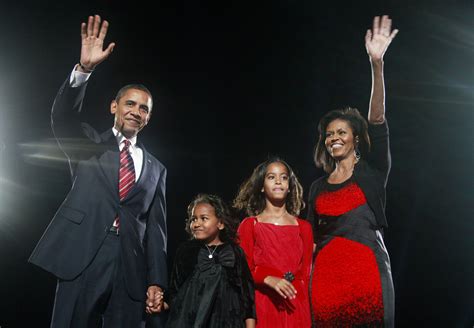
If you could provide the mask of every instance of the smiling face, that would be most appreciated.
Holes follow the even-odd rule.
[[[152,100],[150,95],[144,91],[132,88],[127,90],[118,101],[113,100],[110,106],[111,113],[115,115],[115,128],[123,134],[127,138],[131,138],[137,135],[140,130],[147,124],[151,116]]]
[[[264,179],[263,189],[262,189],[267,199],[281,201],[285,201],[289,190],[289,174],[288,170],[285,165],[279,162],[274,162],[267,166],[267,168]]]
[[[224,225],[220,219],[216,215],[214,207],[209,204],[205,203],[199,203],[192,209],[192,215],[190,221],[190,229],[195,239],[203,241],[207,244],[215,244],[220,243],[219,232],[224,229]]]
[[[358,141],[358,137],[354,137],[352,129],[348,122],[344,120],[339,119],[335,119],[329,123],[326,129],[325,145],[327,150],[331,156],[336,160],[342,160],[349,157],[349,156],[353,156],[355,147]]]

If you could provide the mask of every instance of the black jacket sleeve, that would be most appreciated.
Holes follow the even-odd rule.
[[[391,157],[389,143],[389,131],[387,121],[386,119],[383,124],[369,124],[368,132],[371,139],[371,149],[368,158],[368,162],[369,166],[379,172],[383,180],[385,187],[387,182],[389,173],[391,166]]]

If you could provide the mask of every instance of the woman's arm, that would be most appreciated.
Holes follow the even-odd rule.
[[[372,75],[372,88],[368,114],[369,128],[369,133],[371,140],[371,149],[368,159],[369,164],[379,171],[382,175],[384,181],[384,185],[386,184],[391,165],[388,127],[385,118],[385,101],[384,68],[383,57],[391,42],[398,32],[397,28],[393,32],[391,28],[392,22],[388,16],[384,15],[382,18],[376,16],[373,21],[373,25],[372,30],[368,30],[365,37],[365,44],[371,65]]]
[[[391,29],[392,21],[386,14],[381,18],[378,16],[374,17],[372,30],[367,30],[365,41],[366,49],[370,59],[372,74],[372,89],[369,107],[368,120],[370,124],[382,124],[385,120],[385,91],[383,71],[384,66],[383,57],[389,45],[399,31],[397,29],[393,30]]]

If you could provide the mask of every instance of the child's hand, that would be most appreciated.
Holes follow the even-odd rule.
[[[292,283],[285,279],[277,277],[272,276],[268,276],[264,279],[264,283],[268,286],[275,290],[279,295],[286,299],[287,298],[293,299],[296,298],[296,294],[297,292],[295,288],[292,284]]]
[[[163,298],[163,293],[162,289],[158,286],[153,285],[155,286],[150,286],[148,287],[146,304],[146,312],[150,314],[153,313],[158,313],[162,311],[164,301]]]

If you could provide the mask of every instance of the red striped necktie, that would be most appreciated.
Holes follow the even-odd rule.
[[[119,191],[120,201],[123,201],[129,192],[133,187],[135,183],[135,172],[133,160],[130,154],[129,150],[130,144],[131,144],[129,140],[123,140],[124,146],[120,153],[120,160],[119,183]]]
[[[119,181],[119,195],[121,203],[126,197],[129,192],[133,187],[135,183],[135,172],[133,160],[129,151],[129,148],[131,144],[129,140],[123,140],[124,146],[120,153],[120,158]],[[112,225],[118,228],[120,227],[119,217],[117,217]]]

